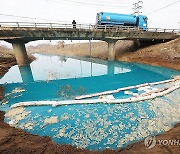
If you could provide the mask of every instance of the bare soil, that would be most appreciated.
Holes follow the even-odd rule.
[[[116,58],[119,61],[135,62],[140,63],[148,64],[156,66],[161,66],[177,70],[180,70],[180,37],[179,39],[173,40],[169,42],[150,46],[151,47],[146,47],[138,50],[135,52],[128,52],[121,55],[120,53]]]
[[[67,145],[63,145],[54,143],[49,137],[42,137],[24,132],[24,131],[16,128],[10,127],[8,124],[4,123],[4,112],[0,111],[0,154],[28,154],[32,153],[39,154],[55,154],[53,153],[62,154],[74,154],[78,153],[83,154],[85,153],[90,154],[102,153],[113,154],[120,153],[125,154],[129,153],[136,154],[144,153],[145,154],[149,153],[160,154],[172,153],[177,154],[180,150],[180,146],[162,145],[157,144],[154,148],[150,149],[146,149],[143,142],[135,143],[130,145],[124,149],[115,150],[95,151],[89,151],[85,149],[81,149]],[[180,39],[177,39],[166,43],[155,45],[145,48],[140,49],[135,52],[134,51],[138,46],[132,41],[119,41],[116,46],[116,51],[117,53],[116,58],[117,60],[134,62],[145,63],[147,64],[168,67],[173,69],[180,70]],[[90,56],[98,58],[107,59],[108,55],[107,48],[107,44],[103,42],[96,43],[92,43],[92,49],[90,55],[89,48],[89,44],[85,43],[83,44],[79,44],[67,45],[59,41],[59,44],[54,46],[50,45],[43,45],[36,47],[31,46],[27,50],[32,53],[41,51],[41,52],[64,55],[73,55],[84,56],[89,57]],[[0,71],[1,75],[5,73],[12,66],[16,64],[16,61],[10,49],[0,48]],[[163,134],[156,136],[156,140],[163,139],[167,140],[171,139],[176,140],[174,139],[180,140],[180,124],[177,124],[174,128],[168,131]],[[3,87],[0,87],[0,101],[3,97]]]
[[[16,61],[15,57],[14,56],[11,52],[12,52],[11,49],[6,48],[4,47],[0,47],[0,76],[4,75],[8,70],[10,67],[16,64],[17,64]]]

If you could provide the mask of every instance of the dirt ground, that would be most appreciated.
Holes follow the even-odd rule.
[[[11,54],[11,50],[9,49],[10,50],[6,49],[8,48],[0,47],[0,76],[4,75],[6,73],[10,67],[16,64],[17,64],[16,61],[16,60],[13,54]]]
[[[32,153],[41,154],[52,154],[56,153],[63,154],[74,154],[76,153],[81,154],[85,153],[89,154],[100,153],[114,154],[119,153],[126,154],[131,153],[135,154],[144,153],[144,154],[151,153],[156,153],[161,154],[172,153],[177,154],[180,150],[180,146],[165,146],[157,144],[154,148],[150,149],[146,149],[143,142],[135,143],[130,145],[124,149],[120,149],[116,151],[111,150],[99,151],[90,151],[83,149],[76,148],[69,145],[62,145],[54,143],[49,137],[42,137],[24,132],[24,131],[16,128],[10,127],[8,124],[4,123],[4,112],[0,111],[0,154],[10,154],[8,153],[16,154]],[[177,39],[166,43],[155,45],[145,48],[140,49],[135,52],[134,51],[138,45],[132,41],[119,41],[116,46],[116,51],[117,53],[116,58],[117,60],[137,62],[141,63],[145,63],[153,65],[157,65],[167,67],[178,70],[180,70],[180,39]],[[40,50],[41,51],[47,53],[51,51],[52,54],[69,55],[76,55],[89,57],[91,52],[87,53],[87,49],[89,52],[89,44],[79,44],[67,45],[60,41],[59,44],[55,46],[47,45],[43,45],[36,47],[31,46],[27,50],[32,53]],[[0,74],[2,75],[12,66],[16,64],[16,61],[10,49],[5,49],[2,47],[0,47]],[[107,48],[107,44],[103,42],[98,43],[92,43],[92,56],[104,59],[107,59],[108,55]],[[177,124],[174,128],[168,131],[163,134],[156,136],[156,140],[163,139],[170,140],[168,139],[179,140],[180,138],[180,124]],[[0,101],[3,97],[2,92],[4,88],[0,86]]]
[[[180,70],[180,38],[166,43],[163,43],[140,49],[135,52],[131,52],[125,53],[121,55],[119,54],[116,59],[119,61],[135,62],[140,63],[148,64],[156,66],[161,66],[177,70]]]

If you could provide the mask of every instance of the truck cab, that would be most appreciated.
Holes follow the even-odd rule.
[[[137,17],[138,19],[138,23],[137,27],[138,27],[143,30],[146,31],[147,31],[147,20],[148,20],[147,16],[142,15],[138,15]]]

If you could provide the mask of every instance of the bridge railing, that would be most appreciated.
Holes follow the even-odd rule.
[[[0,22],[0,26],[3,27],[19,27],[23,28],[23,27],[40,28],[64,28],[68,29],[68,28],[85,29],[104,29],[102,30],[107,29],[131,29],[129,28],[134,29],[132,28],[136,29],[138,28],[133,27],[117,26],[113,26],[109,25],[109,26],[104,25],[100,25],[96,26],[98,25],[84,24],[78,24],[72,25],[74,24],[69,24],[53,23],[39,23],[23,22]]]
[[[41,23],[23,22],[0,22],[0,27],[15,27],[28,28],[26,27],[33,28],[58,28],[67,29],[71,29],[75,28],[81,30],[100,30],[107,31],[105,30],[117,31],[128,30],[135,31],[141,31],[143,30],[137,27],[129,26],[124,26],[106,25],[100,25],[82,24],[74,24],[76,25],[71,24],[53,23]],[[180,31],[179,29],[171,29],[153,28],[147,28],[147,31],[156,32],[166,32],[175,33],[179,33]]]
[[[57,28],[70,29],[75,28],[80,30],[84,29],[82,30],[102,30],[104,31],[109,30],[113,31],[128,30],[140,30],[136,27],[128,26],[122,26],[106,25],[102,25],[80,24],[72,25],[74,24],[69,24],[53,23],[39,23],[23,22],[0,22],[0,26],[3,27],[15,27],[20,28],[18,27],[25,28],[29,27],[34,28]]]
[[[179,33],[180,31],[180,29],[169,29],[155,28],[147,28],[147,31],[158,32],[166,32],[175,33]]]

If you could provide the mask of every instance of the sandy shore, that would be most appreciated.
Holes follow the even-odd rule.
[[[131,145],[124,149],[115,150],[108,150],[96,152],[90,151],[83,149],[76,148],[69,145],[62,145],[54,143],[49,137],[42,137],[24,132],[24,131],[16,128],[10,127],[8,124],[4,123],[4,112],[0,112],[0,153],[5,154],[10,153],[14,154],[16,153],[21,154],[28,153],[34,153],[41,154],[39,153],[49,154],[60,153],[58,154],[68,153],[66,154],[85,153],[105,153],[109,154],[122,153],[124,154],[129,153],[145,153],[172,153],[177,154],[180,150],[180,146],[172,146],[156,145],[153,149],[148,149],[144,146],[144,142],[135,143]],[[149,47],[137,50],[136,52],[132,52],[137,47],[135,43],[131,41],[126,42],[122,41],[118,42],[116,48],[117,52],[116,59],[124,61],[130,61],[149,64],[162,66],[180,70],[180,38],[163,44],[156,45]],[[39,51],[39,50],[46,53],[53,50],[52,54],[69,55],[76,55],[89,57],[90,53],[86,52],[89,48],[89,44],[84,44],[82,45],[78,44],[70,45],[66,45],[61,42],[55,46],[47,45],[43,45],[36,47],[29,47],[28,49],[31,53]],[[0,60],[0,73],[3,74],[12,66],[16,64],[15,59],[13,55],[5,52],[0,52],[1,55]],[[103,42],[98,43],[92,43],[92,56],[98,58],[107,59],[108,54],[107,49],[107,44]],[[168,131],[163,134],[156,136],[156,140],[161,139],[167,139],[165,140],[174,139],[180,139],[180,124],[177,124],[174,128]],[[0,99],[4,98],[3,97],[2,92],[4,87],[0,87]],[[70,52],[71,49],[74,52]],[[101,50],[98,52],[94,51]]]

